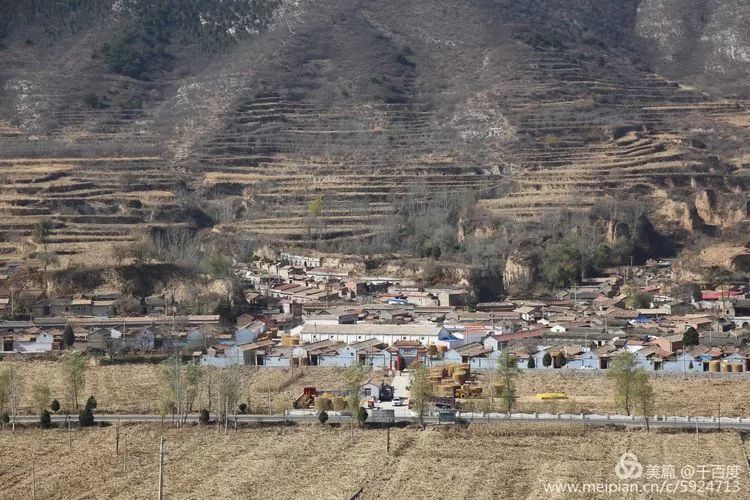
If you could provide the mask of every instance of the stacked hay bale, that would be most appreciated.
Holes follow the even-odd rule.
[[[290,334],[285,334],[281,336],[281,347],[294,347],[300,344],[300,336],[294,336]]]
[[[431,368],[429,378],[433,385],[433,393],[439,397],[479,397],[482,393],[481,387],[469,384],[471,375],[470,369],[470,365],[465,362],[460,364],[451,364],[443,366]]]

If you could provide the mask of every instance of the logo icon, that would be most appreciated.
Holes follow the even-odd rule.
[[[630,452],[626,452],[621,455],[618,462],[615,467],[615,472],[618,478],[622,480],[637,479],[641,477],[643,468],[636,455]]]

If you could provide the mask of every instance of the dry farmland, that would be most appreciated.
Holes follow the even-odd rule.
[[[130,365],[90,366],[86,372],[86,386],[83,396],[95,395],[98,403],[97,412],[114,413],[159,413],[160,366],[156,365]],[[242,401],[248,401],[252,412],[267,413],[269,409],[269,394],[271,401],[271,411],[280,413],[291,407],[292,401],[302,393],[304,387],[311,386],[326,389],[339,389],[341,382],[340,370],[332,368],[305,368],[300,377],[300,370],[265,368],[261,369],[247,367],[241,369],[244,377]],[[59,362],[18,362],[27,384],[23,409],[30,413],[32,404],[32,384],[40,382],[49,384],[52,390],[52,396],[60,401],[66,408],[66,392],[61,372],[62,366]],[[206,370],[203,379],[203,386],[196,405],[196,409],[206,405],[210,375]],[[382,380],[381,371],[371,376],[376,383]]]
[[[615,406],[612,396],[612,386],[605,376],[586,373],[536,370],[523,372],[518,382],[519,396],[518,410],[529,412],[617,413],[623,411]],[[710,379],[706,377],[694,377],[666,376],[662,375],[652,378],[656,396],[656,413],[668,415],[716,415],[720,402],[722,416],[750,416],[750,378],[724,379]],[[568,396],[568,400],[554,401],[540,401],[535,394],[546,392],[564,392]],[[485,374],[479,377],[486,393],[489,389],[490,376]],[[480,411],[486,406],[486,402],[475,401],[474,406]]]
[[[548,372],[538,371],[524,372],[518,381],[519,397],[518,411],[616,413],[620,410],[614,405],[610,382],[603,376],[579,373]],[[657,413],[671,415],[715,415],[720,401],[722,416],[750,416],[750,379],[740,378],[732,380],[689,377],[660,376],[653,379],[657,400]],[[84,395],[94,394],[99,402],[98,411],[109,413],[157,413],[159,397],[159,367],[154,365],[119,365],[115,366],[91,366],[86,373],[86,389]],[[244,394],[253,412],[268,413],[269,391],[272,412],[280,412],[290,407],[292,401],[307,386],[329,389],[341,388],[341,371],[333,368],[307,367],[300,378],[298,369],[293,379],[289,369],[255,368],[242,368],[245,377]],[[49,382],[54,396],[64,403],[65,391],[58,362],[20,362],[28,386],[37,381]],[[568,400],[542,402],[535,395],[543,392],[566,392]],[[488,410],[489,399],[477,399],[466,403],[467,409]],[[205,404],[209,378],[206,374],[198,406]],[[487,394],[490,376],[484,373],[480,378]],[[32,390],[26,390],[25,408],[30,409]],[[382,381],[382,372],[373,372],[373,381]]]
[[[429,429],[422,431],[411,428],[391,430],[391,455],[386,455],[384,430],[356,430],[353,444],[348,429],[314,426],[247,428],[224,435],[207,428],[186,427],[179,431],[154,425],[123,426],[121,436],[124,450],[118,457],[114,449],[115,429],[111,427],[74,431],[71,446],[65,430],[21,430],[15,435],[0,432],[0,447],[3,451],[3,472],[0,476],[0,498],[19,498],[31,496],[30,449],[35,457],[36,494],[38,498],[154,498],[157,484],[157,452],[160,436],[166,437],[165,493],[167,498],[347,498],[362,488],[363,498],[555,498],[544,491],[544,482],[618,482],[613,469],[622,452],[635,452],[642,464],[674,465],[678,472],[685,465],[717,464],[739,466],[742,492],[750,488],[740,438],[732,432],[693,435],[607,429],[589,431],[579,426],[518,424],[476,425],[464,430]],[[743,493],[721,498],[743,498]]]

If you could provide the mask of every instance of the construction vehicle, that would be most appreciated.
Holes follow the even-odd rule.
[[[455,396],[462,399],[473,398],[477,398],[482,397],[483,392],[482,387],[476,387],[464,385],[455,390]]]

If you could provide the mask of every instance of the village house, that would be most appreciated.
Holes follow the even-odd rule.
[[[268,350],[263,356],[261,365],[271,367],[288,367],[292,366],[292,360],[293,358],[292,353],[293,347],[276,347]]]
[[[293,347],[292,354],[295,364],[302,365],[318,366],[324,363],[328,366],[348,366],[353,364],[353,360],[347,364],[348,359],[339,357],[339,349],[346,345],[343,341],[325,339],[307,344],[304,344]]]
[[[494,335],[490,335],[483,340],[483,344],[487,349],[496,350],[500,350],[514,342],[527,339],[541,338],[543,336],[543,332],[540,328],[536,330],[523,330],[513,333]]]
[[[162,315],[166,314],[167,310],[167,303],[164,296],[158,295],[151,295],[143,299],[143,312],[147,315]]]
[[[96,317],[109,317],[113,309],[115,302],[114,300],[92,300],[92,315]]]
[[[369,380],[360,387],[360,398],[372,398],[376,400],[380,399],[381,390],[381,386],[372,382],[373,381]]]
[[[358,364],[365,366],[381,367],[382,368],[387,367],[390,363],[390,353],[386,350],[387,345],[379,340],[374,338],[352,344],[348,347],[355,350]]]
[[[668,353],[672,354],[677,352],[683,348],[683,335],[669,335],[656,338],[653,343],[657,345],[664,351]]]
[[[186,334],[182,343],[184,343],[185,347],[191,350],[201,349],[205,348],[209,337],[209,334],[205,331],[205,328],[199,327],[188,330]]]
[[[372,296],[387,292],[390,282],[388,281],[374,281],[359,279],[344,279],[341,291],[341,297],[350,300],[355,300],[367,296]]]
[[[108,352],[110,348],[112,339],[112,329],[104,328],[98,328],[88,332],[85,339],[86,343],[86,349],[90,351]],[[117,332],[118,336],[119,332]]]
[[[738,328],[741,328],[750,330],[750,299],[736,299],[731,302],[732,310],[732,320]]]
[[[80,297],[76,299],[73,299],[70,303],[70,309],[73,315],[78,316],[93,316],[93,304],[91,298]]]
[[[488,349],[481,343],[475,342],[460,346],[446,351],[443,357],[443,362],[447,364],[457,363],[458,364],[465,363],[470,365],[470,369],[474,371],[495,369],[497,360],[501,352]]]
[[[206,349],[206,354],[200,354],[200,363],[205,366],[208,365],[218,367],[236,366],[239,365],[260,366],[264,365],[266,355],[274,349],[275,343],[271,340],[264,340],[254,343],[235,345],[221,344],[217,345],[213,345]]]
[[[31,309],[33,317],[63,316],[72,315],[71,304],[71,298],[59,297],[61,298],[43,298],[34,304]]]
[[[40,353],[53,351],[62,349],[62,339],[54,336],[51,332],[42,331],[37,329],[32,329],[25,332],[12,335],[7,335],[3,337],[2,348],[0,352],[7,353],[13,352],[23,354]]]
[[[133,330],[120,334],[120,341],[123,346],[136,351],[151,351],[155,349],[156,330],[152,327],[146,327]],[[112,329],[111,332],[113,333],[112,337],[114,338],[114,333],[119,331]]]
[[[517,314],[517,318],[527,322],[535,322],[542,317],[541,310],[538,306],[523,306],[512,311]]]
[[[469,298],[469,294],[465,289],[443,288],[426,288],[425,291],[437,298],[437,306],[444,307],[442,306],[455,307],[462,307],[466,305]]]
[[[664,358],[662,369],[667,372],[687,373],[691,372],[703,372],[703,364],[696,355],[690,352],[676,352]]]
[[[206,353],[200,356],[200,366],[212,366],[218,368],[223,368],[231,366],[240,365],[244,364],[244,358],[238,355],[238,350],[237,346],[221,345],[211,345],[206,349]],[[198,353],[202,351],[195,351]]]
[[[290,264],[290,265],[308,268],[314,268],[321,267],[323,263],[323,259],[320,257],[315,257],[310,255],[298,254],[287,252],[282,252],[280,255],[280,259]]]
[[[371,339],[376,339],[386,344],[390,345],[398,341],[416,341],[423,345],[436,344],[440,341],[450,341],[455,339],[448,330],[439,325],[421,324],[411,324],[395,325],[364,323],[346,325],[312,322],[307,322],[298,330],[291,333],[298,334],[303,342],[311,343],[326,339],[344,342],[348,344]]]
[[[646,371],[658,371],[663,369],[664,358],[670,357],[671,353],[664,351],[659,345],[648,345],[635,350],[634,351],[636,365]]]
[[[238,344],[247,344],[255,342],[261,334],[262,335],[266,330],[266,325],[264,322],[257,320],[253,320],[250,322],[238,327],[234,335],[235,342]]]

